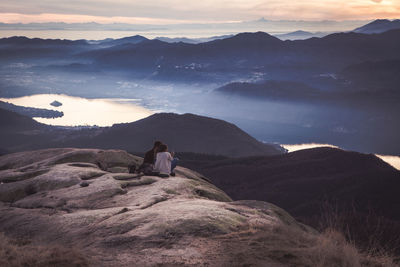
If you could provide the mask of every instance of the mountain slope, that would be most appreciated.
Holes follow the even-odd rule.
[[[185,114],[181,115],[170,113],[160,113],[135,122],[124,124],[118,124],[106,129],[99,135],[86,139],[74,140],[67,145],[79,146],[105,148],[119,148],[131,151],[142,152],[148,150],[152,145],[155,140],[160,140],[169,145],[170,150],[182,152],[191,152],[224,155],[235,157],[254,155],[270,155],[283,153],[280,147],[261,143],[234,125],[221,120],[190,114]]]
[[[371,93],[375,93],[382,98],[388,95],[393,101],[397,101],[400,95],[400,91],[397,85],[400,84],[400,59],[395,60],[375,61],[370,61],[348,66],[339,73],[348,81],[350,81],[349,90],[354,89],[352,90],[360,89]]]
[[[8,38],[4,38],[0,39],[0,59],[4,62],[18,60],[18,63],[22,61],[25,63],[31,60],[36,60],[40,61],[45,59],[50,60],[66,59],[71,60],[70,57],[76,53],[85,51],[91,49],[90,44],[85,40],[78,40],[74,41],[70,40],[48,39],[20,37],[12,37]]]
[[[1,108],[0,109],[0,120],[1,130],[0,132],[17,133],[22,131],[37,130],[42,128],[46,125],[44,125],[33,120],[33,119],[23,115],[18,114],[18,113]]]
[[[299,30],[297,31],[291,32],[283,34],[279,34],[275,35],[274,36],[282,40],[301,40],[308,39],[314,37],[323,37],[327,35],[328,35],[328,33],[320,32],[316,32],[314,33],[306,31]]]
[[[338,229],[349,234],[347,237],[366,250],[377,245],[383,248],[390,249],[400,255],[399,240],[392,234],[400,231],[400,199],[397,189],[400,185],[400,172],[375,156],[331,148],[314,148],[276,156],[218,160],[181,161],[182,165],[195,170],[207,176],[213,183],[226,192],[235,200],[251,198],[262,201],[268,201],[286,209],[298,219],[318,229],[330,228]]]
[[[397,193],[397,189],[400,184],[400,172],[375,156],[353,152],[349,152],[333,148],[317,148],[302,150],[277,156],[234,159],[191,164],[187,162],[185,165],[206,175],[218,186],[224,190],[235,199],[245,199],[251,196],[255,199],[272,202],[283,207],[296,215],[306,215],[318,213],[322,202],[326,200],[337,200],[339,204],[347,205],[353,202],[358,203],[361,209],[373,208],[386,217],[400,220],[400,198]]]
[[[45,143],[48,143],[52,140],[57,137],[57,134],[51,132],[52,127],[39,123],[29,117],[10,111],[0,108],[0,153],[18,151],[26,149],[39,148]]]
[[[41,124],[28,117],[23,116],[0,108],[0,122],[2,126],[0,130],[0,148],[14,152],[23,150],[56,147],[112,148],[117,148],[141,153],[147,151],[157,139],[169,145],[170,151],[203,153],[236,157],[255,155],[272,155],[284,153],[284,149],[277,145],[265,144],[258,141],[231,123],[216,119],[190,114],[181,115],[170,113],[155,114],[147,118],[135,122],[115,125],[111,127],[77,130],[60,128]]]
[[[260,99],[260,98],[273,99],[296,100],[312,99],[318,96],[320,92],[317,90],[305,84],[297,82],[285,81],[278,81],[271,80],[261,83],[252,83],[240,82],[230,83],[214,90],[217,92],[224,93],[230,95],[237,95]]]
[[[353,32],[369,34],[373,34],[380,33],[395,29],[400,29],[400,21],[399,19],[393,20],[382,19],[378,19],[358,28],[354,29]]]
[[[141,43],[139,42],[150,40],[140,35],[134,35],[136,36],[132,36],[116,39],[112,39],[110,40],[108,39],[96,42],[96,44],[103,46],[113,46],[125,44],[134,44]]]

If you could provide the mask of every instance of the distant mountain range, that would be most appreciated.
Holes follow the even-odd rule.
[[[121,38],[119,39],[108,39],[97,41],[92,41],[89,43],[99,45],[103,47],[108,47],[126,44],[134,44],[141,43],[139,42],[150,40],[140,35],[136,35],[134,36]]]
[[[19,151],[23,149],[34,149],[48,147],[58,147],[62,146],[73,147],[110,148],[117,148],[140,153],[147,151],[157,139],[168,144],[171,151],[201,153],[237,157],[255,155],[271,155],[285,153],[284,149],[278,145],[265,144],[258,141],[234,125],[221,120],[189,114],[180,115],[169,113],[160,113],[135,122],[123,124],[117,124],[110,127],[90,129],[72,130],[40,124],[30,118],[0,108],[0,125],[2,125],[0,132],[0,148],[7,151]]]
[[[161,32],[168,36],[182,32],[187,32],[194,36],[198,34],[203,36],[205,32],[210,32],[210,36],[214,33],[221,35],[247,31],[257,31],[262,30],[270,32],[290,32],[298,29],[302,29],[306,31],[317,32],[345,31],[353,29],[369,22],[365,20],[331,21],[327,20],[322,21],[280,20],[267,20],[261,17],[261,19],[249,21],[222,23],[199,23],[164,25],[140,24],[115,23],[109,24],[102,24],[93,22],[89,23],[29,23],[25,24],[19,23],[0,23],[0,30],[7,30],[30,31],[28,30],[43,31],[54,30],[61,31],[65,30],[72,31],[108,31],[145,32],[148,34],[160,33]]]
[[[181,42],[186,43],[195,44],[212,41],[222,39],[228,38],[233,36],[235,35],[229,34],[231,35],[211,36],[213,37],[201,38],[194,38],[178,37],[174,38],[162,37],[158,37],[154,38],[154,39],[169,43],[174,43]]]
[[[312,38],[304,40],[285,41],[263,32],[249,33],[241,33],[231,37],[223,36],[219,39],[207,42],[195,44],[180,42],[165,42],[158,40],[150,40],[139,35],[115,40],[109,39],[94,42],[82,40],[75,41],[58,40],[31,39],[23,37],[0,38],[0,59],[4,64],[18,62],[22,62],[33,65],[40,64],[37,70],[50,72],[95,73],[111,71],[124,72],[132,78],[160,81],[227,84],[234,80],[250,80],[252,76],[260,74],[268,78],[268,81],[260,80],[280,89],[275,93],[281,97],[287,96],[293,98],[301,95],[301,88],[314,88],[315,92],[307,91],[319,98],[322,92],[359,92],[382,93],[383,89],[389,97],[396,96],[399,92],[393,87],[397,84],[398,71],[395,62],[400,60],[398,49],[400,45],[400,28],[377,34],[365,34],[352,32],[331,34],[321,38]],[[373,64],[382,69],[381,74],[365,75]],[[4,93],[17,91],[9,89],[7,84],[2,84]],[[254,88],[241,94],[250,95]],[[263,92],[265,97],[270,93]],[[365,93],[362,98],[369,97]],[[366,68],[360,66],[371,66]],[[283,90],[284,86],[288,91]]]
[[[379,19],[360,27],[353,30],[353,32],[368,34],[372,34],[381,33],[391,30],[398,29],[400,29],[400,19],[392,20],[383,19]]]
[[[299,68],[307,69],[315,75],[325,71],[334,72],[349,65],[370,61],[397,59],[397,48],[400,43],[400,30],[393,30],[375,35],[371,35],[356,33],[339,33],[331,34],[322,38],[313,38],[305,40],[283,41],[266,33],[261,32],[251,33],[241,33],[234,36],[197,44],[193,44],[178,42],[169,43],[158,40],[149,40],[141,36],[136,36],[113,40],[106,39],[102,41],[90,42],[83,40],[74,41],[59,40],[30,39],[23,37],[0,38],[0,60],[5,61],[20,59],[28,60],[63,59],[77,63],[81,61],[94,63],[97,69],[116,68],[150,74],[154,73],[153,78],[176,77],[178,71],[181,79],[188,78],[192,79],[198,74],[200,79],[208,72],[213,72],[217,69],[234,71],[238,69],[245,73],[255,70],[268,71],[277,76],[284,75],[290,79],[294,75],[290,69],[295,68],[297,74]],[[185,71],[185,67],[193,63],[197,65],[196,69]]]
[[[293,32],[282,34],[275,34],[274,36],[282,40],[301,40],[308,39],[313,37],[317,37],[320,38],[332,33],[326,32],[316,32],[314,33],[306,31],[299,30]]]
[[[209,114],[245,125],[250,119],[253,124],[246,130],[258,129],[251,134],[262,140],[282,140],[282,136],[287,136],[291,142],[297,138],[297,131],[286,131],[284,127],[271,139],[271,128],[262,113],[270,107],[260,102],[272,99],[295,107],[306,104],[311,113],[298,114],[298,119],[290,118],[287,122],[271,121],[277,125],[291,125],[290,129],[300,129],[309,140],[313,138],[361,151],[383,151],[380,153],[395,154],[398,150],[398,125],[396,117],[399,112],[398,68],[400,40],[400,28],[376,34],[368,34],[352,32],[330,34],[321,38],[311,38],[303,40],[285,41],[264,32],[245,32],[226,38],[195,44],[180,42],[169,43],[158,40],[152,40],[139,36],[112,40],[92,41],[47,40],[16,37],[0,39],[0,62],[5,66],[1,71],[2,77],[16,77],[8,79],[0,79],[0,97],[11,97],[40,93],[49,93],[50,87],[53,92],[86,97],[107,97],[111,95],[121,97],[136,97],[140,94],[150,102],[153,85],[167,85],[172,91],[187,94],[195,87],[205,93],[203,98],[217,99],[217,92],[235,96],[235,100],[247,102],[258,100],[257,111],[241,114],[239,108],[235,114]],[[267,120],[279,120],[270,115]],[[181,100],[180,106],[189,105]],[[129,86],[123,88],[125,80]],[[204,110],[211,110],[205,105]],[[212,91],[221,87],[225,89]]]
[[[335,72],[349,65],[369,61],[383,60],[396,58],[397,48],[400,44],[400,30],[393,30],[377,35],[369,35],[354,33],[342,33],[332,34],[322,38],[284,42],[266,33],[259,32],[255,33],[242,33],[229,38],[198,44],[174,43],[167,43],[156,40],[143,41],[135,44],[131,43],[104,49],[93,50],[79,54],[79,58],[83,58],[91,61],[99,68],[129,69],[142,73],[152,74],[153,78],[163,79],[167,78],[195,80],[200,79],[207,79],[203,76],[216,71],[234,72],[240,69],[243,75],[252,71],[266,71],[275,76],[284,76],[291,79],[300,74],[300,69],[307,70],[308,75],[316,75],[322,72]],[[195,68],[185,68],[193,63]]]

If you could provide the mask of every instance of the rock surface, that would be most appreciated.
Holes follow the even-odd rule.
[[[148,176],[139,176],[127,173],[128,165],[142,163],[140,158],[119,150],[76,149],[66,148],[16,153],[0,157],[0,231],[14,238],[27,238],[38,244],[61,244],[81,250],[89,259],[92,265],[105,266],[192,265],[209,266],[249,265],[262,266],[285,266],[299,263],[307,265],[309,248],[316,248],[317,233],[312,229],[297,222],[283,210],[269,203],[257,201],[234,201],[200,174],[178,166],[175,177],[163,178]],[[308,251],[302,254],[298,251]]]

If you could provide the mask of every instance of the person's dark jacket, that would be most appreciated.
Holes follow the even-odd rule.
[[[154,148],[150,150],[145,153],[144,159],[143,163],[153,164],[155,163],[155,159],[156,151]]]

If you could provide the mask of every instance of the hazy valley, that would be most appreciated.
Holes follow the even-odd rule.
[[[6,98],[37,94],[63,94],[88,98],[120,98],[141,100],[140,105],[154,112],[192,113],[220,118],[234,123],[258,139],[273,143],[329,143],[357,151],[396,155],[399,149],[397,140],[399,111],[397,103],[399,98],[398,86],[400,74],[400,56],[397,49],[400,42],[400,31],[396,29],[377,34],[351,33],[337,33],[320,38],[292,41],[282,41],[266,33],[243,33],[203,43],[195,44],[179,42],[169,43],[137,36],[113,40],[107,39],[98,42],[58,40],[30,39],[22,37],[5,38],[0,40],[0,59],[3,64],[0,71],[1,97]]]

